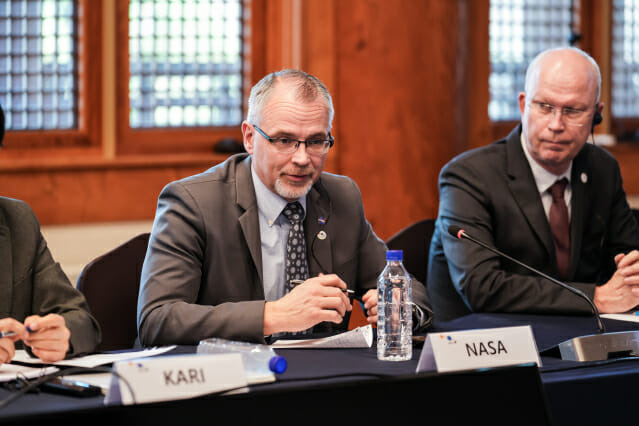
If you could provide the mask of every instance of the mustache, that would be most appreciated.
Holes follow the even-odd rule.
[[[309,167],[300,169],[299,168],[282,170],[280,174],[281,175],[309,175],[313,173],[314,169],[312,167]]]

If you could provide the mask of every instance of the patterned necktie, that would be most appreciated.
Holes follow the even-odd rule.
[[[549,214],[549,221],[554,244],[559,272],[562,279],[566,279],[567,277],[570,259],[570,237],[568,211],[564,197],[564,191],[568,181],[564,178],[555,182],[549,189],[552,197],[552,202]]]
[[[282,213],[288,219],[291,224],[287,242],[287,253],[285,269],[285,292],[287,293],[295,287],[295,284],[291,284],[291,280],[298,280],[305,281],[308,277],[308,271],[306,259],[306,255],[305,238],[302,220],[303,220],[303,208],[299,202],[287,203]]]

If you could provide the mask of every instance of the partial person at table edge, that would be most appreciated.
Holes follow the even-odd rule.
[[[101,334],[98,323],[91,315],[85,298],[70,282],[60,266],[54,259],[41,232],[39,221],[30,206],[23,201],[0,196],[0,293],[0,332],[15,334],[0,338],[0,363],[6,363],[13,359],[16,349],[24,348],[44,362],[53,362],[77,355],[93,352],[100,342]],[[4,131],[4,115],[0,107],[1,123],[0,148]]]
[[[468,240],[455,238],[447,232],[450,225],[459,226],[470,235],[527,264],[580,290],[593,300],[600,313],[624,312],[639,306],[639,232],[636,220],[626,199],[618,163],[607,150],[586,141],[593,136],[594,127],[602,120],[603,104],[600,100],[601,78],[599,67],[591,56],[578,48],[556,48],[543,51],[532,60],[526,73],[525,88],[518,98],[522,121],[507,137],[492,144],[459,155],[442,168],[439,179],[440,205],[429,256],[428,289],[437,319],[448,320],[473,312],[539,313],[546,314],[592,314],[592,307],[580,297]]]
[[[142,273],[138,304],[138,328],[141,345],[196,344],[203,339],[213,337],[265,343],[283,335],[346,331],[353,301],[344,290],[351,289],[362,298],[368,322],[376,323],[377,313],[376,280],[385,265],[386,246],[375,234],[365,215],[359,188],[350,178],[322,171],[327,155],[334,142],[331,130],[334,112],[331,94],[318,78],[299,70],[284,70],[266,75],[251,89],[246,120],[241,125],[246,153],[234,155],[203,173],[170,183],[161,192]],[[431,322],[432,317],[424,284],[413,281],[414,327],[422,330]]]

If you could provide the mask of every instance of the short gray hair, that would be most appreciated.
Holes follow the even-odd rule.
[[[329,126],[332,126],[334,114],[334,109],[331,95],[325,85],[316,77],[303,71],[294,69],[286,69],[268,74],[252,87],[248,101],[247,121],[252,124],[260,124],[262,109],[270,97],[275,86],[280,82],[286,81],[292,84],[299,100],[305,102],[310,102],[314,100],[319,96],[323,101],[327,109],[329,116]]]
[[[545,50],[538,54],[530,63],[527,69],[525,80],[525,93],[528,94],[532,89],[534,83],[534,79],[538,76],[539,64],[548,54],[563,50],[568,50],[576,52],[588,60],[594,70],[597,81],[596,94],[596,102],[599,103],[601,91],[601,81],[602,81],[600,69],[596,61],[586,52],[578,48],[565,46]]]

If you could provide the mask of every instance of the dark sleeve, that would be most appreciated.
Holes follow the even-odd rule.
[[[509,191],[505,184],[507,176],[497,176],[487,180],[485,166],[479,171],[474,165],[467,162],[453,162],[444,168],[440,176],[440,201],[438,227],[441,234],[443,248],[453,286],[469,308],[475,312],[579,313],[590,313],[590,304],[562,288],[515,265],[508,265],[495,253],[469,241],[456,238],[447,233],[448,227],[452,224],[462,227],[473,237],[499,249],[495,236],[498,232],[508,238],[519,238],[522,246],[522,252],[530,261],[544,258],[541,247],[532,235],[525,234],[526,230],[516,228],[529,228],[524,221],[516,221],[522,214],[513,204],[498,201],[510,198]],[[595,285],[591,283],[570,283],[592,298]]]
[[[32,313],[37,315],[44,316],[51,313],[58,314],[65,318],[66,327],[71,331],[69,356],[89,353],[95,351],[100,341],[101,336],[98,323],[89,312],[89,308],[83,294],[71,284],[58,263],[54,261],[45,241],[38,228],[38,240],[37,251],[33,266],[33,286]]]

